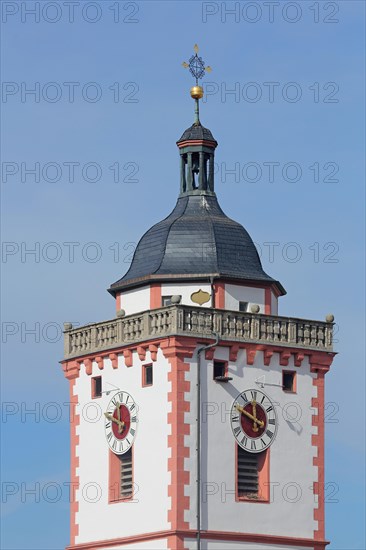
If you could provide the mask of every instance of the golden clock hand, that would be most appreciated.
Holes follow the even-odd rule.
[[[249,413],[243,408],[239,405],[236,405],[237,410],[241,412],[249,418],[254,422],[261,427],[265,426],[264,425],[264,422],[256,418],[251,414]]]
[[[120,408],[121,404],[119,402],[117,405],[117,417],[119,421],[120,423],[121,421],[121,415]],[[123,428],[124,424],[123,425],[119,424],[118,429],[118,433],[122,433],[123,432]]]
[[[257,418],[256,413],[256,401],[253,399],[251,403],[252,405],[252,413],[255,419]],[[258,427],[255,421],[253,423],[253,431],[256,432],[257,432],[259,428]]]
[[[123,430],[123,428],[125,424],[123,421],[119,420],[109,413],[104,413],[105,417],[109,420],[118,424],[119,428],[122,427]],[[119,431],[119,433],[120,433],[124,430]]]

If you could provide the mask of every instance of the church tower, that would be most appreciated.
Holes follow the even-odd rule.
[[[199,100],[204,93],[198,82],[206,70],[197,48],[186,66],[197,80],[190,93],[195,101],[195,121],[177,142],[180,158],[180,194],[172,212],[144,234],[138,244],[129,271],[108,289],[117,304],[113,319],[76,328],[65,322],[63,371],[70,384],[71,418],[71,480],[72,486],[70,550],[119,549],[140,550],[296,550],[304,548],[323,550],[326,545],[324,523],[324,381],[334,356],[332,345],[333,316],[329,315],[324,322],[279,316],[278,301],[286,293],[281,283],[264,272],[255,245],[245,229],[222,212],[215,193],[214,158],[217,143],[210,130],[202,126],[199,116]]]

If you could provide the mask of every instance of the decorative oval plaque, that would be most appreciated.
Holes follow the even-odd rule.
[[[203,289],[199,289],[199,290],[191,294],[191,298],[192,302],[199,304],[200,306],[209,301],[211,297],[211,294],[202,290]]]

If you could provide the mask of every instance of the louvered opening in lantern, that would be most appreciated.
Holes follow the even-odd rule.
[[[121,470],[121,475],[120,496],[124,499],[130,498],[132,496],[133,488],[133,474],[132,453],[131,449],[121,456],[120,454]]]
[[[237,461],[238,459],[237,470],[238,474],[237,479],[237,490],[239,498],[241,497],[257,499],[259,492],[259,476],[258,471],[259,461],[259,457],[257,453],[250,453],[238,446],[238,452]]]

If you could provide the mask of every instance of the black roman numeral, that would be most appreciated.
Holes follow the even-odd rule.
[[[256,450],[256,441],[251,441],[251,450]]]
[[[132,423],[137,421],[137,416],[133,416],[131,419],[131,421]]]
[[[251,393],[252,399],[256,400],[257,396],[257,392],[255,391],[251,391]]]
[[[248,441],[246,436],[244,436],[241,441],[241,444],[245,446],[246,446],[247,442]]]
[[[232,416],[232,421],[235,422],[239,422],[239,416],[238,415],[233,417]]]
[[[270,424],[274,425],[275,424],[275,420],[274,419],[270,419],[269,421],[269,425]]]
[[[234,430],[234,435],[237,436],[240,432],[241,431],[240,427],[236,427]]]
[[[135,431],[132,427],[130,430],[131,435],[134,436],[136,432]]]
[[[273,411],[273,406],[271,406],[267,408],[266,411],[267,413],[271,411],[272,409]]]
[[[271,437],[275,434],[269,430],[266,430],[266,434],[269,438],[273,438]]]

